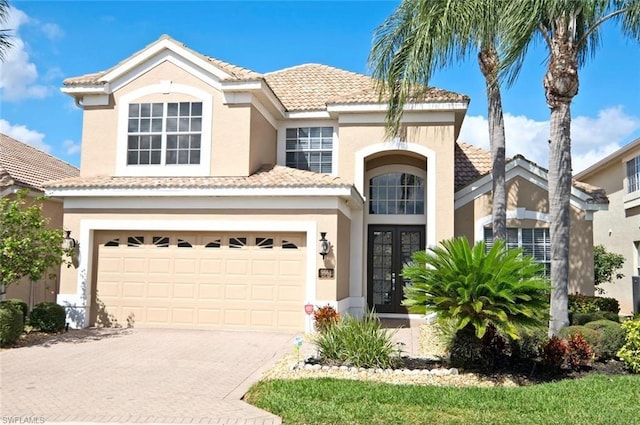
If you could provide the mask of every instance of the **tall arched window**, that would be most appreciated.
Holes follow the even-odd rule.
[[[418,176],[409,173],[397,172],[391,172],[371,178],[369,182],[369,214],[388,215],[420,215],[424,214],[424,179]]]

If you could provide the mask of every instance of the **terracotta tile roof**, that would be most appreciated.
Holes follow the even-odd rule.
[[[105,83],[98,80],[112,70],[120,66],[143,52],[160,41],[167,39],[179,45],[195,55],[211,63],[231,76],[230,80],[242,80],[261,79],[262,75],[254,71],[219,60],[202,54],[196,51],[191,49],[167,35],[162,35],[160,38],[107,70],[103,71],[65,79],[62,84],[69,87],[87,85],[101,85]]]
[[[491,172],[492,167],[491,154],[489,151],[463,142],[457,142],[455,149],[455,191],[459,190],[465,186],[477,180],[481,177]],[[608,197],[603,189],[580,181],[573,180],[573,186],[591,196],[594,203],[605,204],[609,203]],[[517,155],[512,159],[507,158],[507,163],[516,159],[523,159],[546,173],[549,171],[521,155]]]
[[[46,181],[75,177],[79,176],[79,170],[75,167],[65,162],[35,148],[12,138],[4,134],[0,133],[0,187],[16,185],[32,188],[39,190],[43,190],[43,183]]]
[[[347,104],[382,103],[375,86],[375,80],[368,76],[320,64],[305,64],[265,74],[264,78],[288,111],[310,111],[325,110],[328,104]],[[428,88],[424,96],[425,101],[434,102],[457,101],[468,101],[468,97],[459,94],[436,88]]]
[[[454,186],[456,191],[476,180],[482,176],[490,172],[492,167],[491,155],[489,151],[463,142],[457,142],[455,148],[455,159]]]
[[[259,171],[247,177],[108,177],[73,178],[46,183],[46,188],[51,189],[144,189],[155,188],[178,189],[197,189],[268,188],[352,188],[351,184],[335,176],[290,168],[276,165],[263,166]]]

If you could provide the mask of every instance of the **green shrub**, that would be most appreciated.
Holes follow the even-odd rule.
[[[625,343],[622,348],[618,351],[617,356],[622,359],[630,370],[635,373],[640,373],[640,319],[635,319],[626,321],[621,325],[625,332]]]
[[[583,325],[587,323],[602,320],[607,320],[617,322],[619,322],[619,315],[616,313],[605,311],[596,311],[598,312],[584,313],[574,313],[570,314],[570,321],[572,325]]]
[[[599,343],[600,334],[596,330],[588,328],[582,325],[578,325],[574,326],[569,326],[564,328],[559,331],[558,336],[561,338],[568,340],[572,336],[577,334],[581,334],[592,347]]]
[[[571,294],[569,297],[569,311],[573,313],[591,313],[599,311],[604,311],[618,314],[620,309],[618,301],[614,298],[590,296],[579,294]]]
[[[590,322],[585,325],[586,328],[596,330],[599,334],[599,340],[597,345],[593,346],[595,357],[600,360],[605,360],[615,358],[617,352],[623,347],[625,340],[625,330],[621,327],[620,323],[608,320],[597,320],[599,321]]]
[[[505,360],[511,353],[511,349],[506,339],[500,335],[495,327],[490,325],[482,338],[478,338],[474,328],[469,326],[457,331],[450,350],[450,362],[452,366],[465,368],[479,366],[490,368],[502,363],[500,360]]]
[[[0,305],[0,346],[9,346],[14,344],[18,339],[22,333],[24,328],[23,314],[10,303],[2,302]]]
[[[510,342],[512,350],[512,357],[518,359],[534,359],[540,356],[541,345],[548,340],[548,327],[536,327],[519,330],[520,338]]]
[[[66,318],[66,312],[64,307],[52,302],[44,302],[36,305],[33,309],[30,316],[30,325],[39,329],[43,332],[60,332],[65,328]]]
[[[542,266],[518,249],[505,249],[504,241],[499,240],[485,253],[485,243],[481,242],[471,248],[466,237],[442,241],[441,246],[414,253],[411,262],[403,268],[403,276],[413,282],[405,288],[405,305],[413,313],[437,312],[439,319],[453,319],[457,324],[458,331],[470,326],[475,330],[476,337],[480,339],[491,325],[501,333],[517,340],[518,336],[517,325],[538,326],[547,319],[549,283],[542,275]]]
[[[399,354],[396,344],[392,341],[393,333],[381,327],[379,321],[372,312],[368,312],[361,320],[349,315],[344,316],[335,326],[328,327],[325,331],[317,334],[314,341],[323,359],[351,366],[367,368],[391,368],[395,363]]]
[[[22,313],[23,317],[23,323],[26,324],[28,315],[28,304],[25,302],[19,299],[9,299],[1,302],[5,303],[9,303],[11,304]]]

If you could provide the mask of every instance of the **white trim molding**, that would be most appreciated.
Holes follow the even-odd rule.
[[[355,185],[358,192],[362,194],[366,205],[365,176],[364,168],[366,158],[377,153],[397,150],[416,153],[424,157],[427,161],[426,172],[426,191],[425,202],[426,224],[426,246],[434,246],[437,244],[436,235],[436,183],[437,179],[436,172],[436,152],[422,145],[416,144],[395,139],[387,142],[370,145],[356,152],[355,157]]]
[[[211,165],[212,138],[213,99],[210,94],[198,88],[182,84],[172,83],[167,84],[167,80],[154,84],[145,86],[124,95],[119,99],[116,153],[116,176],[205,176],[210,175]],[[201,141],[200,164],[186,165],[127,165],[127,128],[129,104],[149,94],[166,93],[167,91],[171,94],[177,93],[191,96],[202,102],[202,122]],[[167,147],[163,145],[163,151]]]
[[[507,182],[517,177],[519,177],[531,183],[548,192],[548,175],[547,171],[533,163],[521,157],[517,157],[506,164],[505,169],[505,181]],[[492,191],[492,175],[488,173],[472,183],[457,191],[454,196],[455,202],[455,210]],[[572,186],[570,203],[573,206],[587,212],[603,210],[608,210],[608,204],[593,203],[591,195]],[[587,213],[587,217],[591,216]]]
[[[506,210],[506,219],[519,220],[533,220],[541,222],[550,223],[551,221],[549,214],[544,213],[537,211],[533,211],[522,208],[517,208],[514,210]],[[484,228],[493,221],[491,214],[476,220],[474,227],[474,237],[476,242],[484,240]]]

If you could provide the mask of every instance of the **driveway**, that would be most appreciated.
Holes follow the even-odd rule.
[[[183,423],[246,424],[281,424],[278,417],[249,405],[240,400],[250,385],[260,378],[261,372],[287,352],[292,352],[294,335],[273,333],[151,329],[95,330],[69,331],[47,343],[0,352],[1,391],[0,414],[4,423],[82,422],[123,423]]]

